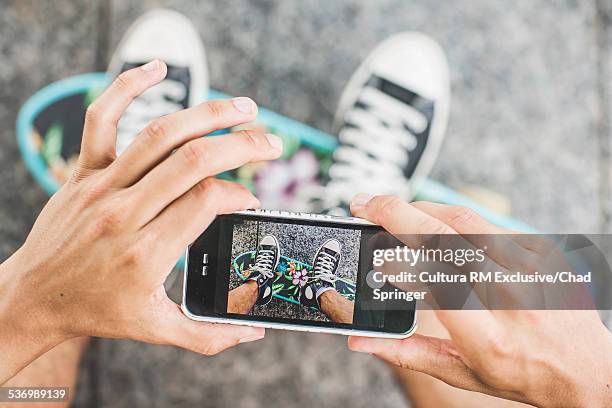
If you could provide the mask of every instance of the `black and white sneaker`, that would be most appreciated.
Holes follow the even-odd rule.
[[[328,290],[335,290],[333,284],[337,278],[336,274],[341,258],[341,245],[339,241],[335,239],[330,239],[320,246],[314,257],[312,275],[308,277],[308,283],[301,288],[300,297],[300,303],[306,307],[312,307],[320,310],[319,297]]]
[[[110,62],[108,72],[115,76],[124,71],[156,59],[164,61],[168,68],[167,77],[162,82],[145,92],[131,103],[118,124],[116,149],[118,156],[126,149],[136,136],[151,120],[203,102],[207,98],[209,83],[204,46],[196,29],[189,19],[181,14],[172,10],[158,9],[144,14],[133,23],[123,37]]]
[[[448,64],[441,48],[434,40],[422,34],[409,32],[396,35],[383,42],[370,54],[356,71],[344,90],[336,116],[335,126],[339,139],[339,145],[334,154],[327,184],[318,198],[314,210],[339,215],[347,215],[350,201],[353,195],[359,192],[374,194],[394,194],[410,201],[418,189],[419,183],[430,172],[444,137],[448,120],[450,99],[450,84]]]
[[[266,235],[260,242],[256,251],[255,264],[250,267],[251,273],[248,279],[255,281],[258,285],[259,290],[256,305],[264,305],[269,303],[272,298],[272,283],[274,280],[276,267],[280,259],[280,249],[278,241],[276,237],[272,235]]]

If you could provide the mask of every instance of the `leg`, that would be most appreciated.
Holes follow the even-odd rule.
[[[267,304],[272,298],[272,283],[275,277],[274,272],[280,258],[280,250],[277,238],[272,235],[266,235],[259,243],[256,253],[255,262],[248,271],[249,280],[228,293],[227,313],[246,314],[252,309],[255,304]]]
[[[244,314],[248,314],[256,302],[258,295],[258,286],[256,281],[250,280],[229,292],[227,312],[229,313]]]
[[[454,388],[439,380],[419,372],[392,366],[395,375],[414,408],[429,407],[497,407],[508,408],[525,406],[524,404],[513,402],[482,394]],[[432,311],[420,311],[418,316],[419,330],[420,334],[445,338],[449,338],[448,333]]]
[[[327,239],[318,249],[315,254],[313,261],[313,270],[306,283],[300,290],[300,302],[303,306],[315,308],[323,312],[330,319],[335,322],[352,324],[353,319],[353,312],[354,304],[339,294],[336,290],[333,283],[336,278],[336,274],[341,258],[341,252],[342,244],[336,239]]]
[[[28,404],[29,407],[41,407],[50,408],[69,407],[76,391],[76,383],[81,355],[89,341],[88,337],[81,337],[66,341],[39,357],[1,386],[26,387],[68,387],[70,401],[55,403],[45,402],[37,404]],[[7,403],[0,403],[0,408],[21,406],[23,404]]]
[[[250,266],[247,272],[248,280],[239,287],[232,290],[228,296],[228,304],[227,313],[247,314],[255,304],[264,305],[270,302],[272,298],[272,284],[276,276],[274,272],[280,260],[280,248],[277,238],[273,235],[267,235],[262,238],[257,247],[254,264]]]
[[[328,290],[321,294],[319,300],[321,311],[327,315],[334,322],[351,324],[353,320],[354,303],[344,297],[334,290]]]

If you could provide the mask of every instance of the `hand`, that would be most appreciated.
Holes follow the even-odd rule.
[[[373,354],[395,365],[423,372],[456,387],[541,406],[604,406],[612,401],[612,337],[603,325],[595,311],[555,310],[463,310],[449,311],[437,310],[436,314],[449,333],[451,341],[417,334],[408,339],[398,340],[350,337],[349,349]],[[393,234],[509,234],[510,232],[491,225],[467,208],[422,202],[408,204],[395,197],[358,195],[353,200],[351,210],[355,216],[364,218],[380,225]],[[537,252],[526,248],[526,238],[517,238],[523,255],[537,256]],[[520,252],[513,252],[516,263],[521,260]]]
[[[94,336],[132,339],[153,343],[174,345],[209,355],[239,343],[264,337],[264,329],[196,322],[184,316],[177,305],[168,298],[162,285],[169,272],[191,242],[195,240],[217,215],[257,207],[260,203],[248,190],[238,184],[214,179],[215,175],[247,163],[278,158],[282,152],[282,142],[278,137],[253,131],[243,131],[227,135],[201,138],[200,135],[255,120],[258,107],[249,98],[236,98],[230,101],[213,101],[157,119],[148,125],[120,157],[115,157],[116,125],[123,112],[134,98],[163,79],[168,68],[161,61],[154,61],[144,66],[126,71],[89,107],[86,117],[81,152],[77,168],[69,181],[50,200],[41,213],[22,247],[0,267],[0,358],[3,362],[0,374],[0,384],[38,355],[64,340],[76,336]]]

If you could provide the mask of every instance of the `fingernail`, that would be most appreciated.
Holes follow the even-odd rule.
[[[269,143],[274,149],[282,151],[283,149],[283,143],[280,137],[277,136],[272,134],[267,134],[265,135]]]
[[[251,204],[250,209],[255,209],[260,207],[261,206],[261,202],[256,198],[254,198]]]
[[[365,193],[359,193],[353,197],[351,203],[351,207],[356,208],[362,207],[366,205],[373,197],[373,195]]]
[[[244,343],[256,341],[264,338],[265,334],[265,331],[261,331],[263,332],[257,332],[253,334],[240,339],[239,344]]]
[[[141,67],[142,70],[146,72],[149,72],[154,71],[158,69],[160,65],[158,60],[157,59],[152,61],[142,66]]]
[[[232,103],[237,110],[242,113],[247,114],[251,114],[256,112],[256,105],[254,101],[249,98],[245,97],[238,97],[231,99]]]

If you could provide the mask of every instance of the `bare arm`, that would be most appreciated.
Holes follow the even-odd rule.
[[[197,322],[188,319],[166,295],[163,283],[169,271],[189,244],[195,240],[217,215],[257,207],[259,201],[243,186],[214,178],[218,174],[250,162],[275,159],[282,154],[282,142],[278,137],[254,131],[243,131],[215,137],[200,137],[214,131],[253,121],[257,115],[256,103],[247,98],[208,102],[155,120],[146,127],[120,157],[115,157],[116,125],[123,112],[134,98],[163,79],[168,69],[162,61],[154,61],[144,66],[126,71],[88,108],[79,162],[73,176],[49,201],[39,216],[23,246],[0,267],[0,383],[4,382],[38,356],[66,339],[81,336],[127,338],[151,343],[176,345],[202,354],[211,355],[242,342],[263,338],[264,329]]]
[[[36,288],[27,283],[28,271],[18,269],[16,254],[0,265],[0,362],[0,385],[5,382],[22,369],[30,362],[63,341],[68,338],[66,333],[61,332],[51,310],[39,300],[41,295]]]
[[[370,353],[401,367],[423,372],[456,387],[544,407],[576,406],[607,407],[612,399],[612,338],[594,310],[436,310],[437,316],[450,335],[451,340],[417,334],[404,340],[349,337],[349,346],[352,350]],[[375,222],[399,237],[424,236],[433,232],[445,234],[497,234],[505,233],[466,208],[424,202],[406,203],[395,197],[358,195],[353,200],[351,208],[354,215]],[[523,258],[528,259],[526,250],[519,249],[511,259],[514,263]],[[505,256],[504,247],[489,251],[491,257]]]

